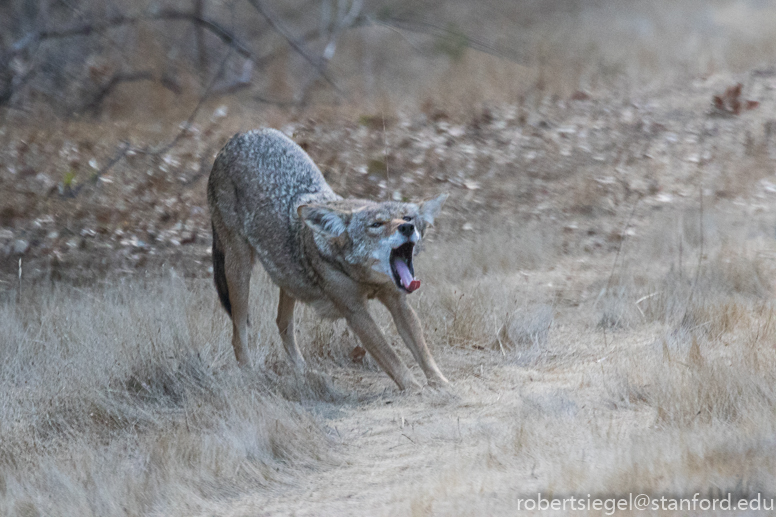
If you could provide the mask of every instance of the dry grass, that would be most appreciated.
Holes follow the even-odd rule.
[[[772,269],[764,254],[771,246],[760,241],[748,242],[727,217],[715,212],[716,230],[705,235],[705,252],[696,284],[693,276],[699,250],[691,225],[668,226],[664,217],[657,217],[634,242],[626,242],[609,290],[588,302],[595,318],[587,319],[585,307],[555,321],[543,346],[545,358],[542,362],[517,363],[529,368],[514,385],[521,394],[502,403],[516,411],[511,430],[494,426],[476,451],[458,469],[469,474],[441,478],[438,484],[418,489],[418,498],[427,510],[420,515],[440,515],[451,511],[507,513],[517,497],[529,497],[539,490],[544,494],[613,494],[642,493],[683,495],[697,492],[713,498],[732,493],[734,498],[770,494],[776,468],[770,457],[776,399],[775,381],[776,353],[771,285]],[[511,315],[519,329],[506,328],[500,335],[530,336],[543,311],[541,305]],[[679,275],[676,254],[665,252],[679,239],[684,240],[684,253],[695,257]],[[487,505],[472,496],[483,491],[497,495]],[[608,271],[592,283],[594,293],[609,281]],[[595,337],[588,332],[603,325],[610,329],[607,342],[598,329]],[[668,219],[685,217],[681,213],[668,215]],[[518,485],[518,494],[507,495]]]
[[[683,254],[698,257],[691,224],[669,224],[659,218],[625,243],[609,291],[571,306],[558,302],[558,285],[567,261],[550,239],[527,227],[512,241],[508,228],[475,237],[477,244],[430,242],[417,267],[425,286],[414,298],[431,347],[452,382],[451,392],[400,396],[370,358],[354,359],[352,352],[358,343],[344,324],[319,321],[308,308],[298,311],[298,336],[315,371],[302,378],[291,375],[274,328],[275,289],[257,269],[253,289],[252,333],[258,342],[251,371],[238,371],[229,344],[229,328],[208,281],[185,282],[178,278],[118,283],[85,289],[40,286],[24,291],[20,304],[8,299],[0,308],[4,331],[0,372],[0,473],[0,513],[7,515],[153,515],[246,514],[257,508],[273,513],[352,513],[351,497],[359,512],[390,508],[420,515],[481,512],[507,514],[516,497],[536,491],[559,494],[637,492],[750,496],[772,487],[776,465],[770,460],[776,397],[776,314],[767,280],[771,275],[762,244],[722,237],[735,222],[710,211],[702,269],[694,288],[693,260],[677,271],[676,242],[683,241]],[[612,252],[583,278],[581,291],[598,292],[609,280]],[[400,342],[385,310],[376,309],[378,321],[394,344]],[[637,267],[647,249],[661,256],[648,267]],[[608,339],[602,336],[602,314],[620,314],[608,323]],[[364,471],[378,474],[380,486],[362,482]],[[305,486],[313,486],[322,499],[308,500]],[[493,494],[488,505],[478,496],[483,490]],[[682,219],[682,212],[664,217]]]
[[[0,309],[3,331],[0,401],[0,463],[0,512],[4,515],[183,515],[209,508],[214,500],[230,500],[240,489],[287,481],[294,469],[314,468],[329,457],[331,445],[317,420],[298,403],[277,396],[279,378],[257,372],[240,372],[234,365],[224,319],[202,314],[217,314],[211,291],[200,286],[186,286],[181,279],[79,290],[42,287],[24,292],[22,304],[5,303]]]
[[[561,329],[550,332],[550,351],[559,347],[552,341],[562,341],[570,361],[555,356],[524,369],[511,384],[519,395],[510,392],[502,381],[504,372],[493,372],[485,386],[499,391],[499,403],[509,409],[511,425],[498,425],[491,410],[478,425],[470,422],[456,446],[461,448],[445,473],[415,489],[414,507],[422,507],[416,515],[475,514],[483,513],[506,515],[515,510],[516,498],[535,497],[539,491],[544,497],[595,494],[614,496],[641,493],[686,497],[697,492],[706,497],[752,498],[759,494],[770,497],[776,471],[772,456],[776,394],[773,371],[776,364],[773,329],[773,306],[754,302],[738,306],[741,315],[722,338],[668,330],[665,338],[654,336],[661,331],[621,330],[611,334],[608,348],[600,338],[592,341],[576,326],[571,337]]]

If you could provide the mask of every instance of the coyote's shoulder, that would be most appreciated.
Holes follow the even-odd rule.
[[[235,135],[218,154],[208,181],[208,202],[211,212],[213,231],[213,263],[215,282],[222,303],[232,319],[234,328],[233,344],[239,363],[246,364],[247,312],[250,272],[257,257],[280,290],[277,324],[289,356],[296,367],[304,367],[304,361],[293,336],[293,312],[295,300],[310,303],[330,317],[345,317],[366,348],[401,387],[416,384],[409,371],[387,342],[367,311],[366,299],[377,298],[391,311],[400,334],[432,383],[446,383],[427,350],[417,317],[406,302],[406,295],[419,287],[420,283],[414,276],[413,257],[416,246],[440,209],[446,195],[422,203],[376,202],[360,199],[344,199],[333,192],[312,160],[297,144],[276,130],[264,129]]]

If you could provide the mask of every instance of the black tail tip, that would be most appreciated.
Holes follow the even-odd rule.
[[[213,238],[212,253],[213,265],[214,281],[220,301],[225,310],[231,318],[232,314],[225,271],[225,257],[224,252],[214,227],[213,228]]]

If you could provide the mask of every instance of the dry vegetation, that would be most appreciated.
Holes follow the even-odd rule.
[[[562,257],[516,271],[497,257],[484,258],[476,247],[433,242],[417,266],[427,281],[415,301],[436,356],[454,384],[449,391],[399,394],[370,358],[352,358],[357,342],[342,323],[321,322],[310,310],[301,310],[299,334],[316,370],[303,378],[294,377],[282,354],[273,323],[274,289],[262,274],[254,282],[254,308],[255,370],[241,373],[235,364],[229,342],[229,327],[206,280],[182,280],[174,272],[159,280],[110,281],[88,288],[40,286],[21,291],[21,301],[2,305],[3,335],[0,415],[2,475],[0,513],[11,515],[248,515],[257,510],[271,513],[356,513],[471,514],[508,512],[515,499],[538,490],[556,494],[584,493],[727,494],[742,498],[769,491],[774,479],[773,449],[776,352],[776,313],[768,280],[775,271],[764,250],[709,241],[697,283],[693,263],[677,271],[677,255],[667,254],[644,269],[636,260],[657,236],[633,237],[611,282],[606,264]],[[489,271],[460,277],[458,260]],[[399,342],[385,311],[378,311],[381,324]],[[522,244],[517,239],[501,246],[516,253]],[[697,257],[698,247],[687,243],[683,253]],[[664,231],[664,245],[679,235]],[[721,231],[731,227],[730,221],[719,221]]]
[[[272,66],[272,86],[257,80],[247,92],[208,100],[174,146],[157,156],[147,149],[171,140],[197,103],[196,95],[161,93],[136,109],[138,84],[112,92],[98,117],[36,119],[56,105],[41,82],[0,112],[0,480],[0,516],[194,515],[511,515],[520,497],[601,494],[774,496],[776,477],[776,247],[773,224],[776,219],[776,92],[774,6],[743,2],[684,2],[648,7],[613,0],[601,3],[540,2],[437,4],[436,20],[449,20],[444,38],[395,26],[362,26],[343,34],[330,68],[349,98],[316,84],[306,106],[267,106],[254,98],[269,93],[297,97],[299,64],[285,53]],[[219,306],[208,270],[210,239],[203,184],[214,153],[233,132],[261,125],[279,126],[309,151],[337,192],[380,199],[421,198],[444,190],[452,193],[415,266],[424,286],[411,297],[439,366],[451,381],[450,390],[400,394],[343,323],[320,321],[309,307],[297,311],[298,338],[312,370],[296,377],[285,360],[274,323],[277,291],[257,268],[252,287],[253,370],[240,371],[234,361],[227,318]],[[489,44],[509,56],[478,53],[461,42],[463,34],[490,34]],[[374,305],[379,324],[411,365],[385,309]],[[722,98],[740,81],[741,99]],[[119,150],[127,152],[109,170],[104,167]],[[232,29],[245,30],[252,10]]]

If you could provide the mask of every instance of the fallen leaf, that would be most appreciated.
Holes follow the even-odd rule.
[[[728,87],[723,94],[713,96],[713,104],[715,109],[722,113],[738,115],[743,111],[750,110],[757,108],[761,104],[757,101],[743,100],[741,98],[743,83],[737,83],[736,85]]]
[[[356,363],[361,363],[366,355],[366,350],[362,347],[358,345],[352,349],[349,355],[352,361]]]
[[[571,100],[580,101],[590,100],[591,96],[587,93],[583,91],[579,90],[576,90],[571,96]]]

